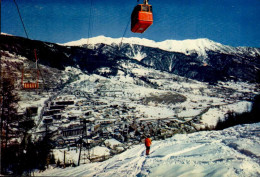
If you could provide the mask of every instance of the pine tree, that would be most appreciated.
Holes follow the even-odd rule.
[[[3,79],[2,77],[2,85],[0,93],[1,95],[1,103],[2,101],[1,110],[1,135],[2,140],[5,140],[5,147],[7,147],[8,142],[9,138],[10,124],[17,121],[17,117],[18,101],[20,100],[17,93],[15,92],[14,81],[12,78],[13,77],[6,78],[8,77],[4,77]],[[3,134],[5,131],[5,135],[3,138]],[[0,145],[3,147],[3,144]],[[4,143],[4,141],[1,142]]]
[[[0,98],[1,104],[0,108],[1,126],[1,172],[5,173],[5,172],[11,164],[14,168],[18,163],[17,156],[19,149],[18,145],[13,145],[9,147],[8,148],[8,144],[9,138],[10,138],[9,133],[12,128],[12,123],[17,122],[17,115],[18,103],[19,99],[18,95],[15,91],[14,80],[11,74],[7,72],[7,75],[3,76],[1,74],[1,79]]]

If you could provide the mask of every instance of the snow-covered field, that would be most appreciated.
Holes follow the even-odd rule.
[[[260,176],[260,158],[260,123],[247,125],[241,125],[226,129],[222,131],[199,132],[190,134],[180,134],[166,140],[160,141],[153,141],[150,156],[145,156],[145,149],[144,145],[137,145],[121,154],[115,156],[107,161],[82,165],[74,168],[70,167],[63,169],[60,168],[48,169],[42,173],[37,173],[34,175],[43,176],[188,176]]]

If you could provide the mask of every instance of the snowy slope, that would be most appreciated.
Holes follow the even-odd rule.
[[[112,45],[113,43],[117,44],[124,43],[141,45],[149,47],[157,48],[168,51],[173,52],[178,52],[183,53],[188,55],[192,53],[196,53],[200,56],[208,57],[207,56],[207,51],[211,51],[210,50],[222,53],[229,54],[242,54],[246,52],[248,52],[248,48],[244,47],[233,47],[221,44],[213,41],[206,38],[195,39],[179,40],[167,40],[160,42],[155,42],[155,41],[143,38],[135,38],[137,37],[125,38],[113,38],[102,36],[98,36],[96,37],[90,38],[88,39],[84,38],[77,41],[69,42],[64,44],[64,45],[69,46],[81,46],[85,44],[93,45],[101,43],[109,45]],[[254,56],[256,55],[260,55],[260,51],[256,49],[251,51],[250,50],[250,54]]]
[[[87,164],[74,168],[70,167],[65,169],[58,168],[44,171],[46,172],[35,174],[42,176],[259,176],[260,174],[259,158],[260,154],[260,123],[256,124],[237,126],[221,131],[203,132],[199,132],[191,134],[182,134],[176,135],[172,138],[162,141],[154,141],[151,148],[151,153],[148,157],[144,155],[145,150],[144,145],[137,145],[123,153],[116,156],[104,162]]]

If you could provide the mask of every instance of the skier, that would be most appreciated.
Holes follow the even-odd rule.
[[[149,155],[150,149],[150,145],[151,147],[152,142],[150,138],[150,135],[147,135],[147,137],[145,139],[146,153],[146,155]]]

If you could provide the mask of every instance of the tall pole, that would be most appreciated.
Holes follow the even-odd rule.
[[[82,143],[82,139],[80,139],[80,148],[78,162],[78,167],[80,164],[80,159],[81,155]]]
[[[23,89],[24,87],[23,81],[24,75],[24,66],[22,70],[22,74],[21,83]]]
[[[84,129],[86,129],[86,123],[84,120],[83,122],[82,135],[80,140],[78,141],[80,141],[79,145],[80,143],[80,148],[78,160],[78,167],[80,164],[81,153],[82,147],[82,143],[83,139]]]
[[[37,63],[38,61],[36,49],[34,49],[35,58],[36,62],[35,60],[36,65],[37,77],[36,85],[36,89],[40,88],[39,87],[39,71],[37,65],[39,64]]]
[[[66,152],[64,149],[64,168],[66,166],[65,164],[65,160],[66,154],[65,156]]]
[[[88,157],[90,161],[90,144],[88,138],[88,133],[87,132],[88,132],[86,128],[87,140],[87,144],[88,152]]]

